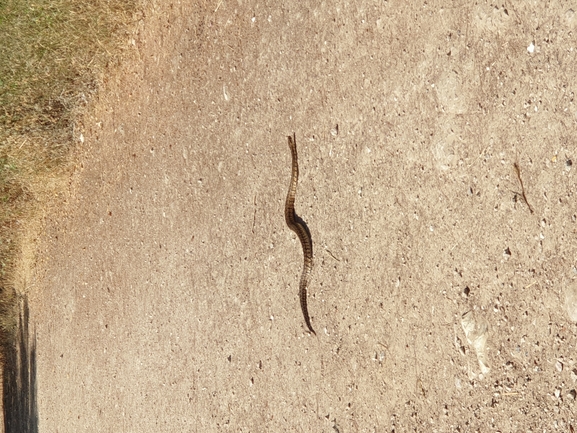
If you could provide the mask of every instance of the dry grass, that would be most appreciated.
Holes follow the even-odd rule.
[[[39,189],[35,187],[64,172],[75,138],[74,126],[87,102],[98,87],[99,78],[123,56],[129,33],[138,19],[137,11],[142,5],[141,0],[0,0],[0,344],[6,345],[16,327],[18,315],[14,285],[14,262],[20,247],[21,231],[27,218],[33,217]]]

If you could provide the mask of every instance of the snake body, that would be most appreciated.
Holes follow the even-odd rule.
[[[313,250],[311,234],[306,224],[296,213],[294,209],[294,205],[298,181],[299,170],[298,167],[298,157],[296,145],[296,137],[294,133],[293,136],[288,136],[288,141],[292,156],[292,174],[285,204],[285,217],[288,227],[296,233],[302,245],[304,259],[304,263],[299,286],[299,294],[301,307],[307,327],[314,334],[316,334],[311,325],[307,305],[307,289],[309,276],[313,266]]]

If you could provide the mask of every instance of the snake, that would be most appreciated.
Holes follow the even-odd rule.
[[[299,172],[298,163],[298,157],[296,143],[296,136],[293,132],[293,136],[288,136],[288,142],[292,157],[292,173],[285,204],[285,216],[286,222],[289,228],[296,233],[301,243],[303,251],[304,262],[299,285],[299,293],[300,303],[305,322],[308,328],[312,334],[316,335],[310,321],[307,304],[307,289],[309,282],[309,276],[313,267],[313,246],[312,239],[309,228],[306,224],[296,213],[294,207],[296,193],[297,189]]]

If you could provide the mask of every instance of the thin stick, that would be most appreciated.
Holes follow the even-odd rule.
[[[516,162],[512,165],[514,165],[515,171],[521,186],[523,199],[527,205],[529,209],[533,215],[534,211],[532,207],[529,203],[527,199],[525,190],[521,177],[520,173],[520,169],[517,163]]]

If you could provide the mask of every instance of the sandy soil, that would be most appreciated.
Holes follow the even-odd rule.
[[[540,2],[408,2],[404,1],[279,3],[223,0],[204,5],[158,2],[149,9],[133,42],[136,59],[108,81],[85,120],[76,171],[55,210],[47,214],[45,235],[36,241],[37,258],[30,286],[31,313],[37,332],[39,419],[41,432],[233,432],[574,431],[576,421],[577,338],[576,151],[577,4],[547,5]],[[290,156],[286,136],[295,132],[299,146],[301,175],[296,207],[310,228],[315,245],[315,266],[309,291],[309,309],[318,337],[307,334],[297,296],[303,250],[284,220],[284,201],[290,175]]]

